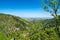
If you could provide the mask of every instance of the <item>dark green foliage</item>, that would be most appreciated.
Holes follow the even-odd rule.
[[[60,29],[59,29],[59,26],[60,26],[60,21],[59,21],[60,17],[58,16],[59,10],[60,10],[60,0],[44,0],[44,2],[42,4],[44,4],[42,5],[43,6],[43,8],[45,11],[50,12],[51,14],[54,18],[53,18],[53,21],[50,22],[48,21],[47,24],[46,23],[44,24],[45,25],[44,30],[45,30],[45,28],[47,28],[47,27],[50,28],[50,27],[55,27],[54,30],[57,35],[58,39],[56,38],[56,40],[60,40],[59,38],[60,38],[60,31],[59,31]],[[49,34],[49,32],[46,33]],[[48,25],[48,26],[45,26]],[[53,29],[51,28],[51,29]],[[49,26],[49,27],[48,26]]]

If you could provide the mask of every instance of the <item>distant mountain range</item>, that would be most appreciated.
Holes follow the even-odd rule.
[[[29,21],[38,20],[45,19],[43,20],[48,19],[53,19],[50,17],[46,17],[40,18],[41,17],[37,18],[22,18]]]

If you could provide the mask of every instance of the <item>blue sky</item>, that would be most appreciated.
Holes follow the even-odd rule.
[[[0,13],[2,13],[14,15],[22,17],[51,17],[50,13],[45,12],[41,7],[41,0],[0,0]]]

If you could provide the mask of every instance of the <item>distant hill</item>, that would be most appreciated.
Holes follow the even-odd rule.
[[[37,17],[39,18],[35,18],[31,17],[33,18],[22,18],[29,21],[33,21],[42,20],[48,19],[52,19],[53,18],[47,17],[42,17],[44,18]]]
[[[54,18],[48,19],[47,19],[42,22],[46,24],[44,25],[48,25],[52,26],[56,25],[56,23],[55,19]],[[59,18],[57,22],[58,24],[57,25],[60,26],[60,15],[58,16]]]

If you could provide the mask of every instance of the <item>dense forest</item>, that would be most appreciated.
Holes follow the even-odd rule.
[[[2,14],[2,13],[0,13],[0,40],[60,40],[60,21],[59,20],[60,20],[60,16],[58,16],[59,17],[59,19],[58,19],[58,24],[57,24],[58,25],[57,28],[58,28],[58,30],[56,30],[56,23],[55,21],[54,18],[51,18],[51,19],[38,19],[38,20],[36,20],[34,19],[32,20],[31,19],[29,20],[28,18],[27,20],[24,19],[16,16],[10,15],[9,14]],[[30,20],[31,20],[31,21]]]

